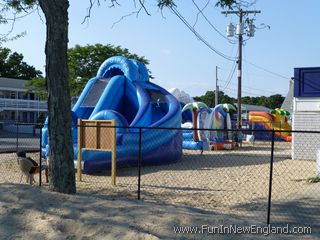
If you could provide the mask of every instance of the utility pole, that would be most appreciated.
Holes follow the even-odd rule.
[[[241,129],[242,125],[242,52],[243,38],[242,34],[239,34],[238,41],[238,57],[237,62],[238,66],[237,70],[238,87],[237,94],[238,99],[237,102],[237,128],[240,129]],[[240,9],[239,14],[239,25],[241,29],[242,27],[243,17],[243,13],[242,9]]]
[[[237,73],[238,82],[237,99],[237,128],[240,129],[242,125],[242,119],[241,121],[242,115],[241,116],[242,112],[241,106],[242,102],[242,52],[243,40],[244,28],[243,19],[244,15],[261,13],[261,11],[247,11],[240,9],[237,11],[222,11],[222,14],[235,14],[239,16],[239,22],[236,27],[231,23],[228,25],[227,30],[227,36],[230,37],[234,36],[235,29],[236,31],[236,35],[238,35],[238,53],[237,66],[238,64]],[[251,23],[249,23],[246,32],[247,36],[252,37],[254,36],[255,26]]]
[[[216,66],[216,81],[215,96],[215,106],[217,106],[219,101],[219,93],[218,78],[218,66]]]

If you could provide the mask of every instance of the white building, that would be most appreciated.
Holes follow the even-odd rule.
[[[320,67],[315,68],[294,68],[294,85],[293,108],[293,113],[292,122],[293,130],[302,131],[320,131]],[[320,134],[314,133],[293,133],[292,144],[292,158],[300,160],[314,160],[317,158],[317,154],[320,149]]]
[[[27,81],[18,79],[6,78],[0,77],[0,122],[15,122],[32,123],[36,123],[38,118],[40,117],[44,118],[47,114],[47,101],[40,101],[38,97],[34,92],[28,92],[25,86]]]

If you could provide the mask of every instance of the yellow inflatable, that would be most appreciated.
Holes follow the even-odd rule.
[[[251,127],[251,129],[263,129],[270,130],[274,129],[276,131],[291,131],[292,127],[291,126],[288,122],[288,117],[290,113],[282,109],[280,109],[276,108],[269,113],[267,112],[250,112],[249,115],[249,123]],[[291,141],[291,132],[275,132],[276,136],[277,136],[281,139],[287,141]],[[259,134],[262,136],[267,134],[261,133]]]

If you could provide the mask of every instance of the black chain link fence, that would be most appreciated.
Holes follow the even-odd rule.
[[[272,186],[271,222],[278,225],[286,225],[284,224],[313,226],[314,232],[320,232],[320,172],[320,132],[314,132],[294,131],[292,134],[292,143],[282,142],[275,142],[274,160]]]
[[[225,150],[216,150],[211,144],[209,151],[183,149],[181,159],[174,161],[163,159],[166,164],[159,164],[160,159],[154,164],[144,161],[144,148],[162,141],[159,137],[163,132],[170,135],[182,134],[183,129],[117,128],[118,136],[126,132],[135,132],[135,145],[127,144],[121,137],[117,137],[117,150],[125,151],[130,147],[132,161],[128,164],[117,168],[116,187],[111,184],[111,165],[106,163],[100,170],[90,174],[82,173],[82,181],[77,181],[77,191],[103,194],[115,196],[138,198],[148,201],[162,203],[179,204],[210,211],[212,210],[246,219],[254,217],[263,225],[267,222],[279,225],[284,224],[315,226],[319,230],[320,206],[320,132],[314,132],[292,131],[292,142],[281,141],[276,136],[289,132],[263,131],[255,131],[243,130],[243,140],[238,148],[234,142]],[[27,155],[39,162],[40,158],[40,141],[41,127],[37,126],[18,124],[6,125],[2,123],[0,130],[0,182],[21,182],[21,172],[17,164],[16,151],[26,151]],[[167,150],[163,145],[159,151],[171,151],[174,155],[174,149]],[[111,158],[109,153],[104,153],[107,160]],[[259,133],[259,139],[254,140],[254,135]],[[233,135],[239,130],[232,130]],[[124,156],[117,152],[119,158]],[[43,180],[42,185],[47,186]]]
[[[16,153],[21,151],[26,152],[26,155],[36,161],[40,166],[40,152],[41,130],[42,126],[40,125],[20,123],[12,123],[0,122],[0,183],[8,182],[15,183],[26,182],[26,178],[22,175],[18,164],[17,157]],[[40,176],[45,179],[44,173]],[[39,184],[39,175],[36,178]]]

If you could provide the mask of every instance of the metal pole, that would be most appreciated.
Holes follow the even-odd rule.
[[[219,105],[218,104],[219,98],[219,94],[218,79],[218,66],[216,66],[216,81],[215,96],[215,106]]]
[[[231,14],[237,14],[239,17],[239,27],[241,28],[239,33],[238,42],[238,58],[237,62],[238,66],[238,72],[237,76],[238,78],[237,105],[237,129],[241,129],[242,122],[241,120],[242,114],[241,116],[242,111],[241,106],[242,100],[241,102],[242,94],[241,95],[242,87],[242,51],[243,39],[242,32],[243,16],[249,14],[254,14],[261,13],[261,11],[251,10],[248,11],[240,9],[236,11],[222,11],[221,13],[226,15]]]
[[[19,145],[18,147],[19,143],[18,145],[19,139],[19,126],[17,121],[16,124],[16,151],[17,153],[19,149]]]
[[[142,129],[143,128],[139,127],[139,147],[138,164],[138,196],[137,196],[139,201],[140,200],[140,196],[141,180],[141,168],[142,152]]]
[[[42,129],[41,125],[38,125],[40,129],[40,142],[39,146],[40,146],[39,163],[39,186],[41,186],[42,182],[42,170],[41,172],[42,168]]]
[[[270,222],[271,204],[272,198],[272,189],[273,175],[273,171],[274,153],[274,148],[275,132],[273,128],[272,132],[272,136],[271,151],[270,166],[269,181],[269,185],[268,202],[267,220],[267,223],[269,226]]]
[[[241,31],[238,38],[238,58],[237,62],[238,66],[238,72],[237,74],[238,80],[237,105],[237,128],[240,129],[241,129],[241,116],[242,110],[241,106],[242,102],[241,100],[242,96],[241,90],[242,92],[242,51],[243,37]],[[242,9],[240,9],[239,14],[239,24],[241,28],[242,26],[243,17],[243,13]]]

